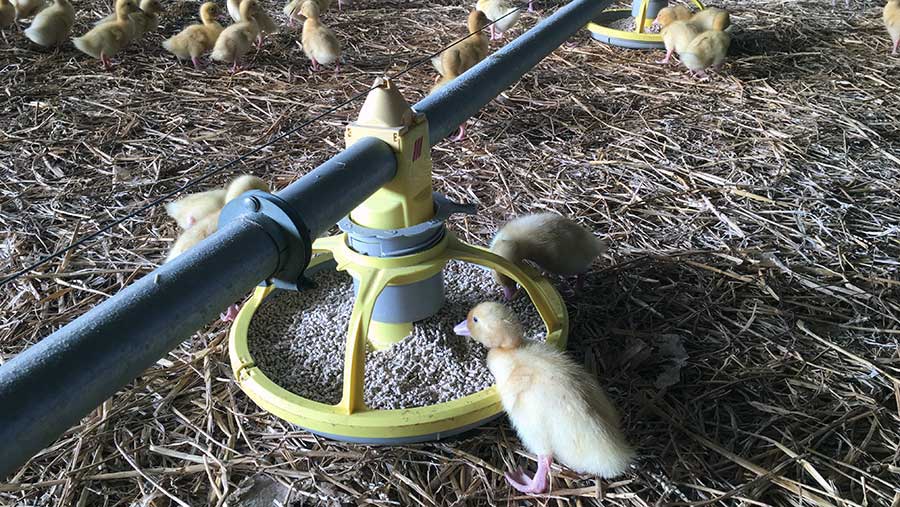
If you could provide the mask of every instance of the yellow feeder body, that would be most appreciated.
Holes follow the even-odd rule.
[[[661,34],[647,32],[653,22],[656,12],[650,12],[651,0],[635,0],[631,9],[607,9],[586,26],[594,39],[609,44],[632,49],[661,49],[665,48]],[[620,30],[606,26],[611,23],[629,17],[634,17],[635,21],[633,31]],[[691,0],[700,11],[706,7],[698,0]]]

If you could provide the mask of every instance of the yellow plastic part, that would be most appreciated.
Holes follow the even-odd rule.
[[[614,29],[594,22],[588,23],[586,27],[589,31],[615,38],[635,41],[640,42],[662,42],[662,36],[657,33],[648,33],[644,31],[651,26],[654,20],[646,17],[649,2],[645,0],[642,3],[640,13],[635,23],[635,27],[634,31],[627,31]],[[699,10],[706,9],[700,0],[691,0]],[[603,12],[626,12],[630,14],[631,9],[610,9]]]
[[[369,94],[357,121],[348,126],[345,132],[345,140],[348,147],[363,137],[374,137],[382,140],[393,148],[397,156],[397,174],[393,180],[380,189],[362,204],[352,211],[350,217],[356,223],[365,227],[380,229],[397,229],[409,227],[430,220],[434,214],[434,205],[432,197],[431,162],[428,128],[424,115],[416,115],[389,80],[376,80],[376,89]]]
[[[494,387],[448,402],[426,407],[398,410],[376,410],[367,408],[363,400],[366,340],[375,302],[382,289],[392,283],[407,283],[438,272],[451,259],[482,265],[507,275],[523,287],[534,304],[546,327],[547,342],[561,349],[565,347],[568,330],[568,317],[562,298],[549,282],[532,269],[519,267],[485,249],[463,243],[449,231],[441,242],[429,250],[404,257],[382,258],[369,257],[358,254],[348,247],[343,234],[317,240],[314,245],[315,257],[311,266],[333,259],[337,262],[337,269],[349,272],[359,280],[359,289],[351,316],[347,337],[342,398],[337,405],[328,405],[303,398],[278,386],[257,367],[249,351],[247,340],[247,330],[253,314],[273,289],[269,287],[259,288],[240,312],[229,334],[230,357],[234,374],[242,389],[260,406],[285,420],[316,432],[356,439],[400,439],[445,433],[480,422],[497,414],[502,410],[499,395]]]

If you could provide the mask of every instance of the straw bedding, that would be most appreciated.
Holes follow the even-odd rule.
[[[697,83],[682,70],[654,65],[659,55],[601,46],[581,33],[479,113],[465,142],[441,144],[434,149],[436,187],[453,199],[480,202],[481,212],[451,224],[465,240],[483,244],[505,218],[549,208],[575,217],[612,240],[610,256],[597,266],[582,296],[570,300],[572,354],[603,382],[624,414],[625,429],[641,455],[633,471],[616,481],[598,481],[556,467],[552,497],[524,501],[506,486],[501,471],[530,460],[502,419],[451,442],[383,448],[339,444],[296,430],[250,403],[230,377],[224,326],[213,322],[75,426],[0,487],[0,505],[241,505],[236,499],[277,488],[292,505],[898,505],[898,390],[900,170],[898,60],[887,57],[888,41],[880,22],[880,3],[854,1],[850,9],[831,11],[830,2],[725,2],[734,11],[735,39],[723,74]],[[368,86],[382,72],[397,71],[459,33],[469,3],[358,0],[352,8],[326,18],[345,44],[346,72],[310,74],[294,33],[283,30],[255,57],[251,69],[232,77],[219,65],[199,73],[162,54],[157,34],[124,55],[113,73],[65,48],[58,53],[35,49],[10,30],[0,51],[3,106],[0,110],[0,265],[5,273],[130,211],[209,166],[226,161]],[[160,208],[125,223],[90,245],[0,289],[0,358],[7,359],[149,271],[164,257],[175,230]],[[343,146],[341,129],[357,110],[352,106],[248,159],[235,170],[257,173],[280,188],[334,154]],[[423,65],[397,82],[412,103],[427,93],[435,74]],[[169,35],[195,17],[196,3],[169,2],[161,31]],[[110,9],[98,1],[78,4],[77,34]],[[535,22],[535,15],[524,15],[514,34]]]

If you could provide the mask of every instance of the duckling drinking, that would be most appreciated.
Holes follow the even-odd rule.
[[[527,494],[540,494],[547,490],[550,468],[554,459],[576,471],[611,478],[625,473],[635,454],[621,431],[619,414],[595,378],[564,354],[546,343],[524,340],[521,325],[516,315],[507,306],[487,301],[471,309],[466,319],[453,329],[458,335],[469,336],[488,348],[487,365],[494,377],[504,409],[523,444],[529,451],[537,455],[538,469],[531,478],[521,469],[505,473],[506,481],[518,491]]]

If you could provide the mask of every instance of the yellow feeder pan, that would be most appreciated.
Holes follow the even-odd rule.
[[[341,224],[342,234],[314,241],[313,259],[307,272],[312,274],[334,262],[336,269],[349,273],[356,283],[356,295],[347,333],[343,373],[343,391],[339,404],[331,405],[304,398],[281,387],[257,367],[248,347],[248,328],[253,315],[275,287],[259,287],[240,312],[229,333],[229,354],[234,375],[241,389],[262,408],[287,421],[321,435],[339,440],[372,444],[403,443],[433,440],[459,433],[489,421],[502,412],[501,400],[494,386],[449,402],[422,407],[397,410],[369,409],[363,400],[366,347],[387,348],[409,334],[413,322],[434,314],[443,303],[442,270],[451,259],[488,267],[507,275],[524,288],[545,325],[547,343],[564,349],[568,330],[568,316],[563,300],[553,286],[533,269],[520,267],[485,249],[466,244],[445,228],[442,221],[455,209],[445,198],[432,196],[430,151],[425,117],[415,114],[390,82],[375,82],[380,87],[369,94],[358,121],[347,127],[346,137],[348,145],[364,137],[377,137],[395,148],[398,168],[395,178],[358,207]]]
[[[603,12],[585,27],[590,31],[593,38],[602,42],[613,45],[633,49],[661,49],[665,48],[661,34],[646,32],[652,24],[659,9],[651,9],[651,0],[635,0],[631,9],[610,9]],[[635,27],[633,31],[620,30],[607,26],[613,22],[629,17],[635,17]],[[700,11],[706,7],[698,0],[692,1]]]

